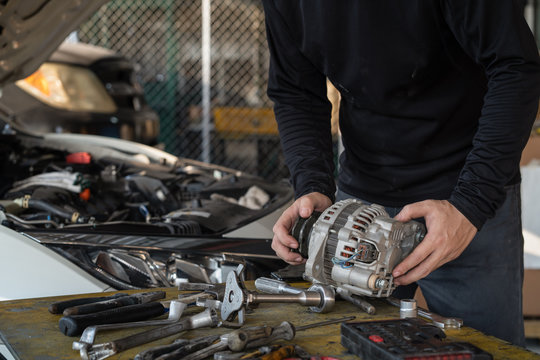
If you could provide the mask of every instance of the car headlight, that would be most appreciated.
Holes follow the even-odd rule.
[[[73,111],[88,111],[100,113],[114,113],[117,109],[113,100],[109,95],[103,85],[94,73],[87,69],[80,67],[63,64],[49,63],[44,63],[36,72],[24,79],[16,82],[16,85],[39,100],[53,107]]]

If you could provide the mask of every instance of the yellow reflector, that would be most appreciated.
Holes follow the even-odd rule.
[[[38,70],[23,80],[27,83],[34,88],[39,91],[46,96],[50,96],[50,88],[48,84],[48,82],[41,70],[38,69]]]

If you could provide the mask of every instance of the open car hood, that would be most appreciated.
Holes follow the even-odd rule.
[[[41,244],[39,252],[52,251],[85,272],[86,276],[114,289],[127,289],[172,286],[179,281],[206,282],[223,282],[229,272],[241,263],[246,265],[250,279],[267,275],[285,265],[271,250],[272,226],[293,198],[293,188],[286,182],[272,182],[229,168],[178,157],[148,146],[118,139],[78,134],[48,134],[36,136],[15,132],[10,134],[0,133],[0,229],[0,238],[18,246],[25,239]],[[16,251],[4,267],[9,269],[29,261],[28,254]],[[31,264],[41,264],[45,260],[41,257]],[[7,290],[0,297],[13,298]]]
[[[107,0],[79,0],[75,1],[53,0],[27,0],[21,1],[7,0],[0,2],[0,88],[4,85],[30,75],[41,65],[70,33],[97,11]]]
[[[73,273],[115,289],[126,289],[171,286],[184,281],[221,282],[241,263],[247,263],[248,279],[266,275],[284,264],[271,250],[272,226],[293,198],[293,188],[286,182],[271,182],[236,170],[183,158],[137,143],[98,136],[74,134],[36,134],[18,128],[15,115],[7,106],[0,106],[0,238],[12,247],[23,251],[11,252],[0,268],[0,272],[13,274],[12,278],[27,273],[19,269],[21,264],[29,268],[47,283],[56,265],[61,263]],[[0,4],[0,91],[5,85],[32,74],[55,50],[68,35],[109,0],[78,0],[72,1],[50,0],[2,0]],[[20,283],[14,280],[11,290],[3,284],[0,299],[20,297]],[[57,62],[74,58],[68,53],[59,53]],[[59,294],[56,289],[49,289],[47,295]],[[45,295],[33,292],[32,297]],[[0,251],[9,251],[7,246]]]

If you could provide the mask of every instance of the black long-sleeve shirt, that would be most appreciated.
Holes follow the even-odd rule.
[[[387,206],[400,206],[426,199],[447,199],[479,229],[493,215],[504,199],[504,186],[519,182],[519,160],[534,121],[540,93],[540,62],[535,41],[524,19],[520,0],[393,0],[384,1],[362,0],[263,0],[271,56],[268,93],[275,104],[275,113],[286,160],[297,197],[315,191],[334,197],[333,164],[330,125],[331,106],[326,97],[326,77],[341,92],[340,127],[345,150],[341,157],[338,185],[342,190],[365,200]]]

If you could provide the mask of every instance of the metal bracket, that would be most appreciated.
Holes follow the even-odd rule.
[[[238,324],[242,326],[245,322],[246,302],[246,293],[247,291],[239,277],[242,273],[244,269],[244,265],[240,264],[234,272],[230,272],[227,277],[223,301],[221,305],[221,317],[223,321],[232,322],[236,317],[238,320]]]

